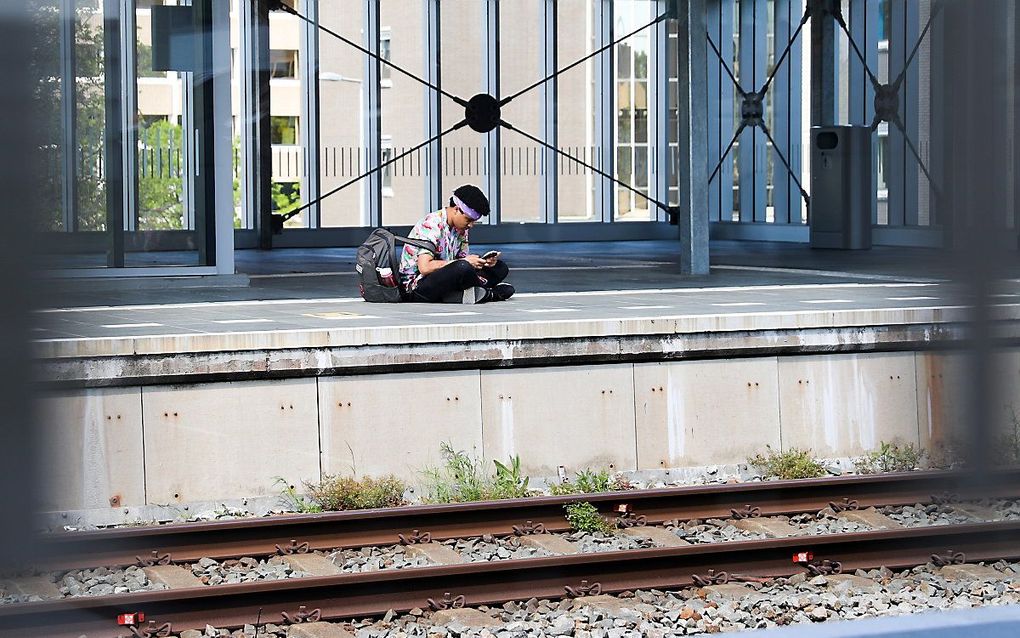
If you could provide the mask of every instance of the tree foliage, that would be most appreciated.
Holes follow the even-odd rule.
[[[75,206],[79,230],[102,230],[105,224],[105,206],[106,194],[102,163],[105,124],[104,67],[104,47],[100,17],[94,8],[79,6],[75,10],[74,23],[76,64],[74,85],[76,138],[73,150],[76,168],[77,199]],[[39,219],[39,226],[47,230],[63,228],[62,197],[64,178],[62,167],[64,125],[61,106],[65,88],[62,77],[60,30],[61,18],[60,3],[49,0],[35,4],[35,29],[38,36],[28,58],[38,82],[34,95],[34,105],[50,137],[37,159],[40,178],[40,199],[48,213]]]
[[[139,156],[138,198],[139,202],[139,228],[147,230],[165,230],[183,228],[184,196],[180,162],[182,155],[182,126],[163,120],[159,120],[138,129]]]

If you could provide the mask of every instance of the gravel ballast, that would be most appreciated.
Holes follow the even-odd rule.
[[[928,611],[1020,603],[1020,564],[996,563],[993,567],[1001,574],[985,583],[949,580],[932,564],[896,573],[883,568],[855,573],[865,580],[855,584],[838,578],[812,577],[802,574],[765,583],[747,583],[748,593],[737,600],[698,587],[666,592],[654,590],[624,593],[614,599],[618,604],[583,604],[579,601],[537,600],[510,602],[498,607],[479,607],[497,622],[494,626],[480,629],[455,625],[438,625],[432,622],[433,613],[417,609],[405,614],[388,613],[383,619],[365,619],[342,625],[357,638],[406,638],[414,635],[430,638],[524,638],[534,636],[571,636],[575,638],[666,638],[862,618],[918,613]],[[207,636],[255,637],[255,625],[232,631],[207,627],[205,631],[182,632],[179,638],[199,638]],[[258,627],[258,635],[282,638],[288,634],[286,627],[271,624]]]

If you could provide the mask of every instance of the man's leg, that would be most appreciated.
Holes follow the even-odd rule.
[[[412,301],[435,303],[445,302],[450,303],[461,303],[460,292],[480,285],[476,269],[465,260],[456,260],[444,266],[438,270],[422,278],[417,287],[410,295]]]
[[[487,288],[492,288],[504,280],[508,276],[509,270],[504,261],[498,260],[493,267],[485,267],[477,271],[480,278],[485,280],[483,286]]]
[[[509,268],[503,261],[497,261],[493,267],[488,267],[484,268],[479,271],[481,277],[485,279],[483,285],[489,292],[488,301],[503,301],[508,299],[515,294],[515,290],[513,286],[503,281],[509,273]]]

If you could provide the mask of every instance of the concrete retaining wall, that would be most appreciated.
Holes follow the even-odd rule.
[[[43,399],[44,474],[48,479],[40,510],[49,511],[183,503],[277,494],[276,476],[292,484],[319,479],[324,473],[395,474],[415,483],[423,467],[438,464],[441,440],[489,459],[519,454],[526,472],[534,476],[553,476],[560,464],[570,472],[588,467],[633,470],[739,463],[768,445],[778,449],[810,448],[819,456],[854,456],[892,439],[931,447],[966,425],[955,390],[968,380],[959,355],[928,352],[833,354],[527,368],[400,373],[197,384],[60,390]],[[995,407],[1002,423],[1008,423],[1010,405],[1020,411],[1020,349],[999,355],[1003,405]]]

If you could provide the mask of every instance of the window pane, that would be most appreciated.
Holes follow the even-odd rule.
[[[297,117],[277,116],[271,116],[271,143],[275,145],[293,145],[297,143]]]
[[[75,214],[78,231],[106,231],[106,177],[104,171],[103,145],[105,122],[104,37],[102,4],[87,0],[77,0],[76,5],[74,50],[76,58],[75,72],[77,89],[75,115],[78,177],[76,181],[77,198]]]
[[[292,79],[297,77],[297,69],[298,51],[294,50],[270,50],[270,72],[272,78],[290,78]]]
[[[40,175],[38,199],[41,217],[35,225],[39,230],[48,231],[67,230],[64,217],[63,200],[65,181],[65,153],[69,150],[64,138],[64,122],[62,101],[65,89],[62,75],[63,69],[60,57],[61,25],[60,4],[58,0],[37,3],[33,16],[37,30],[37,35],[43,43],[31,58],[33,66],[32,77],[38,79],[33,98],[33,106],[39,116],[43,146],[36,172]]]
[[[644,144],[648,142],[648,110],[640,109],[635,111],[634,126],[635,143]]]
[[[634,183],[637,188],[642,189],[646,189],[648,185],[648,151],[647,147],[635,147],[634,178]]]
[[[477,94],[486,92],[483,73],[484,67],[483,31],[484,3],[476,0],[444,0],[441,4],[441,60],[443,89],[466,100]],[[442,192],[445,200],[457,186],[468,183],[475,184],[485,192],[486,159],[485,154],[485,136],[465,127],[443,137],[442,145]],[[443,97],[442,131],[464,119],[464,109]]]
[[[544,0],[518,0],[500,3],[500,79],[501,95],[512,95],[544,77],[541,54],[544,46],[542,29]],[[543,184],[544,147],[513,131],[504,130],[501,135],[501,219],[510,222],[537,222],[543,218],[540,195]],[[539,86],[516,98],[502,109],[502,117],[511,124],[537,138],[542,139],[542,94]]]
[[[184,132],[191,119],[185,109],[191,89],[191,74],[152,70],[151,7],[165,4],[160,0],[136,9],[138,88],[137,102],[139,115],[136,162],[138,178],[138,230],[180,230],[194,227],[193,212],[188,204],[189,172],[185,166],[189,153]]]
[[[634,77],[637,79],[648,79],[648,62],[647,37],[636,38],[639,42],[643,42],[644,50],[635,51],[634,68]]]
[[[382,63],[381,68],[381,126],[384,158],[399,156],[427,139],[425,123],[425,98],[427,89],[420,83]],[[380,49],[381,56],[418,77],[425,76],[424,13],[425,9],[423,0],[382,0],[380,7],[381,36]],[[426,147],[398,160],[383,172],[382,220],[384,224],[412,225],[427,212],[425,173]]]
[[[631,72],[632,68],[631,62],[632,60],[632,50],[630,46],[624,42],[616,46],[618,52],[617,59],[618,78],[631,78],[632,76]]]
[[[560,75],[558,81],[557,119],[559,148],[570,155],[597,167],[601,161],[596,152],[594,123],[595,107],[594,83],[595,63],[589,60]],[[593,0],[558,0],[557,5],[557,47],[558,67],[562,68],[582,58],[598,47],[595,43]],[[558,220],[563,221],[590,221],[594,219],[594,192],[596,176],[581,164],[560,156],[557,162],[558,178]]]
[[[620,182],[630,185],[634,184],[632,166],[632,147],[623,146],[617,149],[617,177]]]
[[[331,36],[323,34],[319,40],[319,76],[320,98],[319,112],[320,162],[320,187],[323,194],[330,192],[360,175],[366,170],[366,155],[362,141],[364,115],[362,103],[364,55],[353,47]],[[320,203],[320,223],[321,227],[366,226],[369,222],[363,196],[365,180],[361,180],[327,197]],[[319,19],[322,25],[363,46],[362,28],[363,12],[361,2],[351,2],[344,0],[344,11],[330,10],[328,4],[320,3]]]
[[[656,3],[648,0],[617,0],[614,4],[614,27],[617,37],[636,32],[624,41],[630,53],[629,66],[619,68],[617,72],[618,87],[617,96],[617,156],[623,162],[617,168],[618,178],[627,183],[647,188],[648,183],[649,131],[648,109],[650,102],[648,75],[648,58],[650,54],[650,28],[645,27],[657,12]],[[620,221],[641,220],[650,219],[646,200],[617,186],[618,209],[614,218]],[[625,200],[627,206],[619,206]]]
[[[300,47],[302,23],[297,17],[281,12],[271,12],[270,17],[270,46],[277,51],[276,64],[271,51],[270,60],[272,78],[270,82],[271,104],[271,130],[273,163],[272,209],[281,215],[297,207],[302,203],[300,196],[304,172],[303,160],[304,154],[300,122],[302,98],[304,90],[297,64],[297,51]],[[287,228],[308,226],[306,210],[283,222]]]

